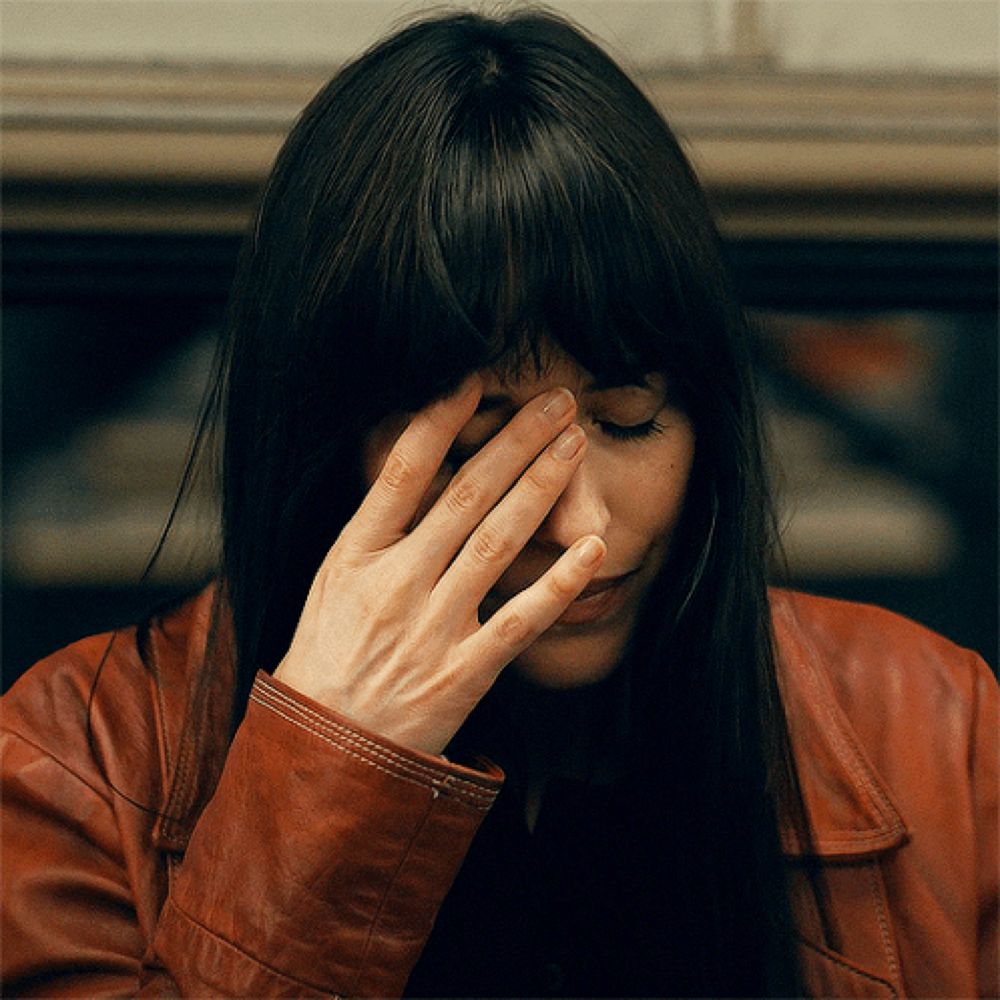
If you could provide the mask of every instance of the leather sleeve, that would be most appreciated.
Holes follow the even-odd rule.
[[[976,656],[975,697],[970,764],[974,814],[977,818],[977,850],[976,867],[981,881],[978,904],[978,995],[982,997],[1000,997],[1000,929],[998,923],[1000,904],[1000,809],[998,802],[1000,791],[1000,698],[996,680],[983,660]]]
[[[500,782],[419,754],[404,752],[364,735],[335,716],[299,698],[274,679],[259,674],[246,719],[232,746],[217,792],[202,815],[176,876],[154,940],[157,957],[173,972],[184,994],[399,996],[480,821],[496,795]]]
[[[185,854],[168,856],[166,901],[152,926],[144,927],[135,904],[135,885],[110,792],[85,781],[20,735],[8,735],[4,758],[4,982],[9,994],[59,996],[391,996],[400,994],[479,824],[500,789],[500,772],[482,773],[393,746],[367,734],[264,674],[258,676],[247,715],[231,746],[218,787],[195,826]]]

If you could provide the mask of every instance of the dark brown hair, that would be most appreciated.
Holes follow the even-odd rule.
[[[667,124],[625,74],[579,30],[547,12],[516,10],[496,18],[463,12],[421,20],[389,37],[340,72],[307,107],[280,153],[239,264],[216,395],[225,415],[223,479],[224,581],[235,628],[238,659],[237,722],[257,668],[273,669],[285,653],[315,570],[364,494],[359,462],[363,435],[388,413],[415,409],[454,387],[468,371],[537,358],[542,339],[552,340],[594,375],[613,379],[665,372],[696,430],[696,454],[682,519],[666,566],[652,589],[626,663],[635,694],[632,728],[637,815],[617,818],[642,875],[631,881],[634,957],[648,972],[642,982],[658,995],[792,995],[801,991],[777,824],[780,813],[802,815],[775,674],[765,576],[772,526],[746,325],[729,285],[717,234],[696,179]]]

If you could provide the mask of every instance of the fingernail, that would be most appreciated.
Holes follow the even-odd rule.
[[[574,397],[568,389],[560,388],[549,394],[543,406],[543,411],[553,422],[557,422],[569,412],[574,402]]]
[[[582,429],[577,424],[572,424],[557,437],[552,447],[552,454],[559,460],[569,460],[575,457],[580,450],[585,440],[585,435]]]
[[[590,537],[583,542],[577,549],[577,561],[584,566],[592,566],[604,555],[605,547],[602,541],[595,537]]]

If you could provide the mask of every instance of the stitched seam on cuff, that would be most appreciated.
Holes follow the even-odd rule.
[[[288,714],[275,705],[268,702],[251,693],[250,699],[295,726],[329,744],[342,753],[395,778],[412,783],[425,790],[437,794],[440,787],[446,787],[447,781],[435,782],[426,780],[424,775],[414,776],[398,766],[392,770],[367,755],[345,745],[330,735],[312,728],[304,721]],[[486,812],[492,804],[493,796],[487,801],[475,799],[461,789],[454,789],[455,794],[473,808]]]
[[[867,866],[872,897],[876,909],[882,942],[888,961],[889,971],[893,984],[897,983],[899,979],[899,969],[896,957],[896,948],[891,934],[884,903],[884,887],[878,862],[870,862]]]
[[[489,808],[499,791],[410,759],[353,731],[343,724],[339,724],[302,705],[270,686],[258,685],[252,693],[251,699],[286,719],[354,756],[371,762],[373,766],[388,765],[393,769],[387,772],[414,780],[421,785],[439,790],[446,790],[480,808]],[[292,719],[271,702],[276,702],[299,718]]]
[[[337,732],[346,740],[370,749],[372,753],[399,763],[411,769],[422,772],[433,778],[443,777],[442,772],[429,765],[400,754],[390,747],[369,738],[346,725],[324,716],[309,706],[296,701],[262,678],[258,678],[257,685],[260,693],[272,696],[296,711],[312,719],[322,728]],[[448,774],[451,785],[466,787],[476,795],[490,794],[495,796],[495,791],[472,780]]]

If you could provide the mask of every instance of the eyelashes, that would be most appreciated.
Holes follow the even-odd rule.
[[[628,425],[618,424],[611,421],[594,419],[593,423],[603,435],[614,441],[639,441],[661,433],[665,430],[665,426],[656,416],[642,423]],[[487,441],[475,446],[453,446],[446,455],[445,462],[456,469],[474,456]]]
[[[634,441],[644,439],[663,432],[664,426],[656,416],[648,421],[632,425],[623,425],[604,420],[595,420],[595,424],[605,435],[614,440],[627,441]]]

